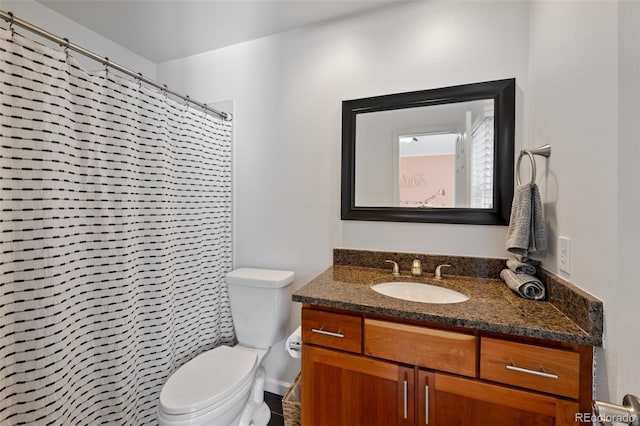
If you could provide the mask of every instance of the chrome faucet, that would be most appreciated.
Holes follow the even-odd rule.
[[[435,270],[434,277],[436,279],[442,279],[442,274],[441,269],[444,267],[451,267],[451,265],[447,264],[440,264],[442,265],[438,265]]]
[[[624,396],[622,405],[618,405],[600,401],[593,401],[593,406],[597,421],[603,426],[612,426],[614,422],[617,423],[624,423],[635,426],[640,426],[640,397],[628,394]]]
[[[392,273],[393,276],[398,276],[400,275],[399,271],[399,267],[397,263],[393,261],[389,260],[385,260],[385,263],[391,263],[393,264]]]

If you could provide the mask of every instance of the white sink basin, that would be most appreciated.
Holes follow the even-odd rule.
[[[469,300],[469,297],[454,290],[428,284],[411,282],[394,281],[376,284],[371,287],[374,291],[387,296],[399,299],[418,302],[438,304],[446,304],[463,302]]]

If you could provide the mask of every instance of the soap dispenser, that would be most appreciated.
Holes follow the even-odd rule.
[[[411,271],[412,275],[416,276],[420,276],[422,273],[420,260],[416,259],[414,259],[411,267]]]

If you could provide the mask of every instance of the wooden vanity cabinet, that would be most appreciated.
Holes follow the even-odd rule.
[[[305,305],[302,315],[302,426],[424,425],[449,426],[577,425],[575,413],[590,412],[591,364],[591,348],[568,345],[552,348],[469,331],[453,331],[398,322],[393,320],[365,318],[356,313],[326,311]]]

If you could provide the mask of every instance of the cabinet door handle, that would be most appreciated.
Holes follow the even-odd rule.
[[[512,364],[508,364],[510,365],[506,365],[506,369],[513,371],[529,374],[543,377],[553,379],[558,379],[559,377],[558,375],[550,373],[548,373],[544,371],[539,371],[518,367]]]
[[[345,336],[341,332],[341,330],[338,330],[338,332],[333,332],[324,330],[322,327],[319,329],[312,328],[311,331],[314,333],[331,336],[333,337],[344,338]]]
[[[425,385],[425,424],[429,425],[429,386],[427,385]]]
[[[403,409],[404,419],[408,419],[408,384],[407,380],[404,380],[403,385]]]

